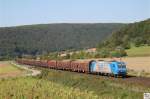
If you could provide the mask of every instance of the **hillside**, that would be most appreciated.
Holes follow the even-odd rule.
[[[146,19],[148,20],[143,21],[130,24],[124,27],[118,31],[117,31],[113,33],[112,34],[111,36],[107,38],[108,39],[103,42],[104,43],[99,44],[99,47],[104,47],[105,45],[105,47],[113,49],[117,47],[117,46],[121,46],[126,49],[129,49],[131,45],[133,45],[137,47],[144,45],[150,45],[150,19]]]
[[[32,55],[50,52],[51,51],[60,51],[62,50],[87,48],[96,46],[97,43],[103,40],[114,31],[119,30],[122,26],[123,28],[124,24],[107,23],[101,23],[97,24],[47,24],[31,25],[14,27],[10,27],[0,28],[0,55],[1,57],[6,56],[12,56],[12,57],[24,54],[32,54]]]
[[[150,46],[141,46],[139,47],[131,47],[131,48],[126,50],[126,51],[128,55],[129,56],[131,57],[142,56],[140,57],[145,56],[150,56]]]

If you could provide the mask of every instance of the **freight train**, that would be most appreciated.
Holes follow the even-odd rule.
[[[92,73],[102,75],[112,76],[117,77],[119,76],[126,77],[127,73],[126,64],[124,62],[116,61],[108,61],[98,60],[100,61],[94,60],[39,60],[23,59],[17,59],[16,62],[18,62],[20,64],[35,66],[39,67],[43,67],[52,69],[65,70],[77,72],[90,73]]]

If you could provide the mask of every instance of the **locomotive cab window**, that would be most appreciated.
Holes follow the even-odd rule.
[[[120,68],[125,68],[125,64],[123,63],[119,63],[118,66]]]

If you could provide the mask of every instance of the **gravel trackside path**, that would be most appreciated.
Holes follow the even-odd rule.
[[[35,70],[37,69],[29,68],[32,66],[24,65],[20,65],[15,62],[11,62],[12,65],[14,65],[19,68],[24,69],[30,72],[25,75],[26,76],[36,76],[40,74],[42,72],[39,70]]]

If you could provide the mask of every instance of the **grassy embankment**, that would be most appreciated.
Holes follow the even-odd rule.
[[[132,46],[131,49],[126,50],[129,57],[135,57],[138,56],[136,57],[143,56],[150,56],[150,46],[144,46],[136,47]]]
[[[15,77],[19,75],[20,76],[21,75],[23,75],[28,72],[26,71],[11,64],[10,61],[0,61],[0,78],[11,77]]]
[[[128,70],[128,74],[136,76],[139,76],[150,77],[150,46],[148,46],[144,45],[146,46],[134,47],[136,46],[131,46],[131,49],[126,50],[126,51],[128,55],[128,57],[124,58],[124,61],[127,63],[128,67],[130,70]]]
[[[0,70],[0,74],[12,72],[17,72],[18,70],[19,69],[13,66],[9,65],[8,66],[0,67],[1,69]]]
[[[24,99],[32,99],[30,98],[37,99],[85,99],[134,99],[139,99],[143,98],[143,92],[150,92],[150,89],[140,85],[134,84],[125,83],[123,79],[116,79],[105,77],[97,76],[93,75],[89,75],[71,72],[52,70],[42,69],[44,70],[41,75],[40,75],[36,77],[27,77],[7,79],[8,80],[2,79],[0,81],[0,98],[6,99],[4,98]]]

